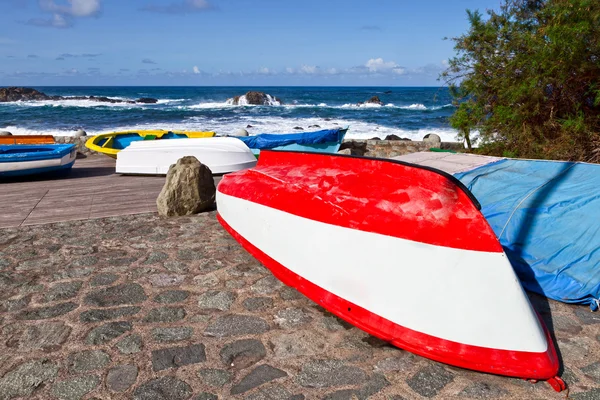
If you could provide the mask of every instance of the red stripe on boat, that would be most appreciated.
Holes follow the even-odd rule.
[[[222,193],[323,223],[441,246],[469,250],[493,252],[503,252],[502,248],[493,231],[465,191],[448,174],[412,165],[385,160],[307,153],[262,151],[256,168],[226,175],[218,186],[218,190]]]
[[[558,392],[565,388],[557,383],[561,379],[556,377],[559,367],[557,355],[551,338],[547,329],[542,321],[548,345],[546,352],[539,353],[496,349],[469,345],[455,342],[428,335],[397,324],[341,298],[336,295],[305,279],[283,266],[249,242],[234,230],[218,213],[217,218],[222,225],[243,247],[265,266],[270,269],[275,276],[288,286],[292,286],[312,300],[346,321],[374,336],[421,356],[444,363],[460,367],[494,374],[540,380],[548,380]]]

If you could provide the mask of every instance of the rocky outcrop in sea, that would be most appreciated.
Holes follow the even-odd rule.
[[[228,99],[226,103],[230,105],[282,105],[283,103],[280,99],[274,96],[261,92],[254,91],[250,91],[245,94]]]
[[[153,98],[142,98],[135,100],[125,100],[117,99],[101,96],[74,96],[70,97],[56,96],[51,96],[37,90],[31,88],[17,87],[8,87],[6,88],[0,88],[0,102],[33,101],[47,101],[70,100],[86,100],[110,103],[125,103],[134,104],[138,103],[151,104],[157,103],[158,100]]]
[[[375,104],[383,106],[384,104],[379,98],[378,96],[374,96],[372,97],[364,102],[365,103],[359,102],[358,105],[369,104]]]

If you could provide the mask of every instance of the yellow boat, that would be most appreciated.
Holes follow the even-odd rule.
[[[151,140],[180,139],[181,138],[206,138],[215,136],[215,132],[185,131],[149,130],[134,131],[114,132],[94,136],[87,140],[85,146],[91,150],[107,155],[113,158],[117,157],[118,152],[127,147],[132,141]]]

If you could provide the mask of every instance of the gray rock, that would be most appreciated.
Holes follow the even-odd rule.
[[[49,302],[61,300],[65,300],[70,299],[76,296],[81,288],[83,283],[82,281],[74,281],[70,282],[65,282],[56,284],[51,287],[44,298],[44,302]]]
[[[432,133],[425,135],[423,139],[423,142],[427,143],[430,147],[436,148],[440,148],[441,146],[441,139],[439,135]]]
[[[589,307],[577,307],[574,312],[581,321],[582,323],[587,325],[592,324],[596,324],[600,323],[600,312],[596,311],[596,312],[591,311]]]
[[[83,129],[79,129],[72,135],[75,137],[82,137],[87,136],[87,134]]]
[[[0,136],[12,136],[12,133],[8,131],[0,131]]]
[[[202,260],[206,257],[205,256],[202,251],[194,249],[180,249],[177,253],[177,258],[178,260],[189,261],[195,261]]]
[[[21,310],[29,305],[31,299],[31,295],[15,299],[7,300],[0,302],[0,312],[12,312]]]
[[[175,368],[186,365],[199,363],[206,361],[205,348],[203,344],[195,344],[190,346],[180,347],[175,347],[157,350],[152,351],[152,363],[154,372],[171,368]]]
[[[304,356],[316,356],[324,353],[331,339],[317,332],[309,330],[298,330],[273,337],[270,342],[271,347],[276,358],[292,358]]]
[[[280,289],[284,285],[278,279],[271,275],[269,275],[259,280],[253,285],[251,286],[251,290],[259,294],[264,295],[272,293]]]
[[[310,322],[313,318],[303,310],[298,308],[291,307],[279,311],[276,315],[275,319],[275,323],[282,328],[287,329],[295,328]]]
[[[0,380],[0,400],[11,399],[17,397],[27,397],[31,396],[36,388],[49,382],[53,381],[56,377],[59,369],[58,365],[46,359],[40,359],[26,362],[20,365],[16,368],[6,373]]]
[[[93,375],[74,377],[55,383],[52,387],[52,393],[54,397],[63,400],[78,400],[84,397],[88,393],[95,389],[100,383],[100,377]]]
[[[145,301],[147,297],[142,286],[136,283],[128,283],[102,289],[91,293],[86,296],[84,301],[86,305],[101,307],[108,307],[126,304],[137,304]]]
[[[410,356],[405,355],[398,357],[390,357],[382,360],[377,363],[374,368],[375,371],[389,372],[392,371],[406,371],[414,364],[414,359]]]
[[[287,373],[284,371],[265,364],[257,367],[247,375],[237,384],[232,387],[230,393],[234,395],[246,392],[263,384],[279,378],[286,377]]]
[[[150,275],[149,280],[152,286],[159,287],[178,286],[182,284],[185,279],[185,275],[163,274]]]
[[[54,318],[68,313],[76,309],[79,305],[76,303],[70,302],[62,303],[52,306],[47,307],[33,308],[23,311],[17,315],[17,319],[24,320],[36,320]]]
[[[356,390],[352,389],[342,389],[329,394],[324,397],[323,400],[359,400]]]
[[[198,305],[201,309],[209,311],[212,310],[225,311],[229,310],[231,306],[237,297],[235,293],[231,292],[219,291],[210,291],[201,295],[198,300]]]
[[[421,369],[409,379],[407,380],[407,384],[416,392],[422,396],[430,398],[435,396],[448,384],[453,381],[454,375],[438,364],[433,364]]]
[[[192,337],[194,330],[192,327],[160,327],[152,329],[152,336],[156,342],[174,342],[188,339]]]
[[[574,394],[569,394],[569,399],[572,400],[596,400],[600,399],[600,388],[596,388],[591,390]]]
[[[174,322],[179,321],[185,318],[186,314],[184,308],[180,307],[163,307],[159,308],[155,308],[149,311],[147,315],[142,319],[142,322],[149,323],[155,323]]]
[[[255,297],[253,298],[248,298],[243,301],[243,305],[246,310],[251,311],[263,311],[268,309],[273,306],[273,299],[266,297]]]
[[[208,326],[204,333],[205,335],[212,336],[221,337],[238,336],[252,334],[258,334],[266,332],[269,330],[269,326],[266,321],[260,318],[246,315],[231,314],[220,317],[214,322]]]
[[[86,343],[92,345],[97,345],[106,343],[120,336],[126,332],[132,330],[132,322],[120,321],[118,322],[111,322],[95,328],[91,330],[88,334],[86,339]]]
[[[214,394],[206,392],[203,392],[194,397],[193,400],[218,400],[218,396]]]
[[[164,261],[164,267],[169,271],[179,273],[186,273],[189,271],[189,267],[185,264],[179,261],[174,260]]]
[[[352,150],[350,148],[347,148],[340,150],[336,153],[346,155],[350,155],[352,154]]]
[[[229,289],[240,289],[244,288],[247,284],[244,279],[230,279],[225,282],[225,287]]]
[[[110,361],[110,356],[101,350],[87,350],[82,352],[72,353],[68,358],[68,363],[70,373],[81,373],[95,370],[105,367]]]
[[[56,351],[61,348],[70,335],[72,329],[62,321],[56,322],[44,322],[29,326],[19,334],[12,337],[7,343],[8,347],[12,347],[25,351],[42,350],[46,352]]]
[[[181,302],[185,300],[189,297],[190,292],[183,290],[170,290],[158,294],[153,300],[154,302],[166,304],[176,303]]]
[[[73,268],[62,271],[53,275],[53,280],[69,279],[86,277],[94,272],[95,268],[88,267],[86,268]]]
[[[145,261],[144,264],[148,265],[149,264],[158,264],[168,259],[169,257],[167,253],[161,252],[151,252],[148,257]]]
[[[562,315],[552,315],[552,321],[555,332],[556,331],[573,335],[580,333],[582,329],[581,323],[575,319],[568,316]]]
[[[600,361],[597,361],[582,368],[581,367],[581,371],[588,377],[595,381],[595,382],[600,383]]]
[[[187,400],[193,393],[192,388],[187,383],[172,376],[166,376],[161,378],[151,380],[144,383],[137,387],[134,392],[134,400]]]
[[[254,339],[243,339],[225,345],[220,352],[220,358],[224,365],[238,369],[242,369],[254,364],[263,359],[266,355],[266,349],[261,341]]]
[[[208,368],[199,370],[197,374],[198,378],[206,385],[216,387],[221,387],[230,382],[232,378],[232,373],[225,370]]]
[[[261,389],[254,393],[246,397],[245,396],[245,400],[299,400],[304,399],[304,396],[300,397],[296,399],[296,396],[293,396],[287,388],[280,384],[275,384],[268,387]]]
[[[288,286],[284,286],[280,292],[280,297],[284,300],[296,300],[305,298],[305,296],[304,295],[293,288]]]
[[[102,274],[95,275],[90,281],[90,285],[93,286],[104,286],[109,285],[115,282],[119,278],[118,275],[111,273],[100,273]]]
[[[129,307],[125,307],[109,309],[97,309],[85,311],[80,314],[80,321],[87,323],[98,322],[125,317],[131,316],[137,314],[142,308],[135,306],[131,306]]]
[[[106,380],[106,385],[108,389],[114,392],[124,392],[135,383],[138,375],[138,367],[135,365],[119,365],[115,367],[110,369],[107,375]]]
[[[297,383],[304,387],[324,388],[327,387],[362,384],[366,382],[367,376],[363,370],[357,367],[348,365],[339,360],[317,360],[304,364],[300,373],[296,378]]]
[[[119,351],[123,354],[132,354],[140,352],[142,348],[142,339],[140,335],[136,334],[132,334],[120,340],[116,345]]]
[[[172,165],[168,170],[165,184],[158,197],[156,202],[159,215],[168,217],[195,214],[208,209],[214,205],[216,190],[211,170],[206,166],[202,164],[193,156],[187,156],[178,160],[176,164]]]
[[[494,399],[499,398],[504,396],[509,393],[504,389],[498,386],[492,385],[485,382],[476,382],[468,386],[459,393],[459,397],[463,397],[479,399]]]

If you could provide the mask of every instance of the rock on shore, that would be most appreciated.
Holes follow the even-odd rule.
[[[77,100],[88,100],[100,102],[115,103],[125,103],[134,104],[136,103],[151,104],[157,103],[158,100],[153,98],[141,98],[134,101],[132,100],[127,100],[115,99],[102,96],[75,96],[71,97],[55,96],[50,96],[37,90],[31,88],[17,87],[9,87],[7,88],[0,88],[0,102],[32,101],[40,101]]]

